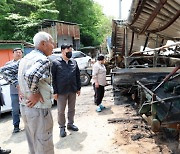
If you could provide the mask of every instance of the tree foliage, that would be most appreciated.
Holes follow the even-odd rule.
[[[84,46],[93,45],[98,45],[102,43],[104,39],[109,33],[111,29],[110,25],[111,21],[103,14],[101,6],[91,0],[1,0],[0,3],[0,40],[22,40],[31,41],[33,36],[38,30],[38,26],[42,19],[46,19],[55,20],[59,20],[76,23],[80,25],[81,38],[81,42]]]
[[[102,9],[101,6],[91,0],[55,0],[56,5],[56,9],[59,10],[59,18],[57,19],[65,21],[74,22],[80,24],[81,30],[81,41],[85,46],[94,45],[99,45],[104,39],[108,32],[111,27],[106,27],[111,21],[102,13]]]

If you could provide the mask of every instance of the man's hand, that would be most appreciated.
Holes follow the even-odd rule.
[[[42,95],[39,93],[34,93],[36,94],[31,94],[29,98],[28,99],[27,103],[26,103],[28,107],[32,108],[37,102],[39,102],[43,103],[44,101]]]
[[[80,95],[80,91],[77,91],[76,93],[79,97]]]
[[[95,85],[96,88],[99,88],[99,83],[96,82]]]
[[[58,94],[54,94],[53,96],[55,101],[56,99],[56,102],[58,98]]]
[[[19,101],[20,103],[24,97],[24,96],[20,89],[19,85],[16,86],[16,87],[18,91]]]

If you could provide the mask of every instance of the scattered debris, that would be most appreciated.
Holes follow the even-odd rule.
[[[134,118],[127,118],[129,119],[125,118],[114,118],[108,119],[108,123],[113,123],[124,122],[128,122],[133,121],[140,120],[143,118],[139,117],[140,118],[136,117]]]
[[[144,137],[144,135],[139,133],[136,134],[131,136],[131,138],[133,141],[138,140]]]

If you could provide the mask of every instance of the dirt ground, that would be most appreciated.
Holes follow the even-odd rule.
[[[75,119],[75,123],[79,128],[78,132],[67,131],[67,135],[64,139],[59,137],[59,130],[57,122],[57,110],[56,106],[53,106],[52,111],[54,121],[53,138],[55,149],[56,154],[99,154],[164,154],[173,154],[179,153],[177,150],[178,142],[167,138],[162,132],[157,134],[156,134],[151,131],[149,126],[147,126],[140,116],[138,116],[132,105],[134,103],[125,104],[121,101],[120,105],[115,105],[113,97],[112,86],[107,86],[103,103],[107,108],[100,113],[95,112],[96,107],[93,102],[93,94],[94,94],[92,86],[85,86],[87,87],[82,87],[81,96],[77,97],[76,112]],[[0,146],[6,149],[10,148],[12,150],[12,154],[28,154],[28,148],[24,130],[16,134],[12,134],[12,119],[10,114],[3,114],[0,120]],[[21,123],[20,128],[23,129],[24,127],[22,121]]]

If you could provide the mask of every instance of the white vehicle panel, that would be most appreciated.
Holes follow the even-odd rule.
[[[3,97],[5,104],[5,105],[1,107],[1,113],[3,113],[8,112],[12,110],[11,102],[10,91],[10,85],[6,83],[7,82],[3,79],[0,79],[0,83],[2,90]]]
[[[92,58],[84,53],[80,51],[74,51],[73,49],[72,54],[72,58],[74,58],[77,62],[79,69],[84,69],[88,67],[89,67],[89,63],[91,63]],[[56,48],[55,50],[54,48],[54,52],[52,56],[56,56],[52,59],[57,59],[55,57],[61,56],[61,52],[60,48]]]

